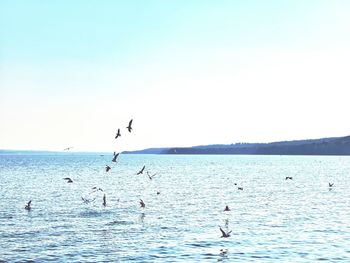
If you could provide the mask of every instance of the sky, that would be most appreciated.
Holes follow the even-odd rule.
[[[350,134],[349,116],[350,106],[348,93],[350,85],[350,0],[240,0],[234,1],[216,0],[140,1],[77,0],[73,1],[1,0],[0,8],[0,149],[45,150],[59,150],[73,146],[75,151],[114,151],[133,150],[154,147],[181,147],[211,144],[228,144],[240,142],[261,142],[343,136]],[[128,134],[126,127],[133,118],[133,131]],[[123,137],[113,139],[119,127]]]

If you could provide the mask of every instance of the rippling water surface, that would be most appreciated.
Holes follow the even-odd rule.
[[[308,262],[322,260],[350,262],[350,157],[281,156],[187,156],[165,155],[121,155],[118,164],[111,163],[112,156],[73,154],[25,155],[3,155],[0,159],[0,261],[27,261],[110,262],[216,262],[254,261],[263,262]],[[102,188],[107,195],[107,207],[102,206],[103,192],[90,193],[93,186]],[[149,180],[146,174],[136,175],[144,164],[151,174],[157,173],[153,180]],[[221,238],[219,226],[226,230],[233,230],[230,238]],[[32,210],[28,212],[23,207],[32,199]],[[83,203],[81,196],[96,200],[88,204]],[[65,183],[63,177],[71,177],[75,183]],[[104,168],[108,163],[113,169],[106,174]],[[138,202],[144,200],[146,207],[141,209]],[[332,190],[328,186],[328,182],[335,182]],[[222,211],[227,205],[232,209],[228,212]],[[285,180],[285,176],[292,176],[294,180]],[[236,189],[243,186],[243,191]]]

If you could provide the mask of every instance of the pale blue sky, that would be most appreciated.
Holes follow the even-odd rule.
[[[123,150],[165,146],[188,146],[200,144],[268,141],[348,135],[350,131],[347,121],[350,55],[350,1],[304,1],[135,1],[28,1],[2,0],[0,7],[0,148],[57,150],[73,145],[76,150]],[[125,128],[130,118],[134,118],[135,132],[117,143],[112,139],[117,128]]]

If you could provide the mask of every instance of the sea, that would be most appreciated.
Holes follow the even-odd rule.
[[[270,156],[248,155],[120,155],[116,163],[111,162],[113,154],[91,154],[69,152],[64,154],[52,153],[1,153],[0,158],[0,262],[226,262],[350,262],[350,156]],[[228,238],[223,237],[220,228],[225,232],[231,232]],[[31,210],[27,211],[24,207],[31,200]],[[112,168],[108,173],[105,169],[106,164]],[[67,183],[66,177],[72,178],[73,183]],[[106,206],[102,205],[104,194],[106,198]],[[144,209],[140,205],[141,198],[145,204]],[[137,175],[144,165],[144,172]],[[227,205],[231,211],[223,211]],[[148,175],[154,175],[151,180]]]

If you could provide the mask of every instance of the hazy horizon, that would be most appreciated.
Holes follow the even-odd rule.
[[[74,145],[74,151],[111,152],[163,147],[186,147],[198,145],[283,141],[345,136],[349,134],[349,126],[346,121],[349,108],[347,97],[350,81],[347,70],[350,65],[349,37],[350,19],[350,1],[290,1],[178,1],[174,2],[154,1],[141,2],[105,1],[65,1],[53,2],[6,0],[0,3],[0,149],[58,151]],[[134,120],[132,133],[127,132],[126,127],[130,119]],[[113,139],[119,127],[123,137]]]

